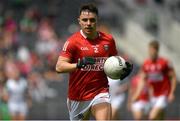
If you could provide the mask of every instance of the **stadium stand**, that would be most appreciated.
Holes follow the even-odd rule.
[[[179,65],[180,57],[179,39],[180,33],[180,17],[179,13],[180,9],[180,4],[179,0],[112,0],[75,0],[71,1],[67,0],[0,0],[0,80],[5,83],[6,77],[3,72],[3,65],[7,60],[11,59],[18,63],[22,76],[30,80],[30,85],[32,97],[32,105],[28,117],[29,120],[69,120],[68,113],[66,104],[66,100],[68,80],[68,75],[59,75],[55,72],[54,68],[59,52],[68,36],[74,31],[78,29],[78,23],[77,19],[79,6],[83,3],[90,2],[94,2],[98,5],[100,13],[100,22],[105,24],[111,28],[111,32],[116,40],[119,51],[124,53],[135,63],[135,71],[138,70],[141,63],[146,56],[147,44],[150,40],[155,38],[159,40],[162,46],[161,53],[165,56],[171,59],[175,66],[176,72],[180,71],[180,63]],[[166,119],[180,119],[180,100],[178,92],[180,91],[179,84],[178,84],[176,92],[176,98],[174,102],[170,104],[166,112],[167,112]],[[128,109],[125,103],[120,112],[121,119],[132,119],[132,115],[126,110]],[[48,33],[46,37],[50,37],[51,39],[43,40],[43,32]],[[44,44],[51,52],[44,51]],[[45,43],[48,42],[52,45],[59,45],[57,46],[49,46]],[[42,31],[41,27],[48,31]],[[180,76],[177,72],[178,81]]]

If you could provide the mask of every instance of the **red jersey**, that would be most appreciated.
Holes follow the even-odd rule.
[[[172,68],[169,63],[168,60],[165,59],[161,57],[160,57],[155,61],[150,60],[152,59],[147,59],[144,63],[142,68],[146,75],[146,79],[151,86],[152,86],[154,94],[154,96],[167,95],[169,94],[170,90],[170,81],[168,75],[168,73]]]
[[[139,100],[148,101],[149,99],[148,85],[146,83],[145,85],[139,96],[137,100]],[[134,90],[136,90],[140,79],[141,79],[140,76],[137,75],[133,77],[131,81],[131,88]]]
[[[99,35],[96,39],[92,40],[88,40],[81,30],[80,32],[74,34],[68,39],[64,45],[62,52],[61,51],[60,56],[66,57],[70,59],[72,64],[73,63],[77,63],[78,59],[78,58],[87,57],[94,57],[96,61],[95,64],[85,66],[84,68],[78,69],[70,73],[69,85],[68,94],[68,98],[72,100],[77,100],[82,101],[89,100],[93,99],[96,95],[102,92],[108,92],[109,90],[108,81],[106,76],[103,70],[103,66],[105,61],[107,57],[115,55],[117,55],[117,52],[114,40],[111,35],[106,34],[99,31]]]

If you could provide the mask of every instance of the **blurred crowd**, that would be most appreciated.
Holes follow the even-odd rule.
[[[27,5],[33,1],[29,0],[1,0],[0,3],[0,119],[9,119],[8,111],[6,103],[11,103],[9,95],[17,95],[12,93],[12,88],[11,84],[13,80],[18,80],[17,83],[22,83],[23,87],[18,87],[21,84],[17,84],[17,89],[24,88],[20,91],[23,96],[20,99],[24,101],[27,99],[27,107],[32,107],[34,102],[38,102],[42,103],[46,97],[54,98],[53,97],[57,96],[57,92],[52,88],[48,87],[48,82],[57,81],[63,81],[65,76],[58,75],[55,71],[55,65],[60,51],[65,41],[67,35],[63,35],[67,30],[70,33],[72,33],[78,29],[76,22],[72,21],[73,16],[74,17],[77,18],[78,11],[74,9],[81,4],[83,0],[75,0],[75,2],[70,3],[65,0],[39,0],[35,1],[33,5]],[[113,1],[120,6],[121,11],[110,3],[113,3],[109,1],[100,0],[95,2],[99,3],[100,13],[102,15],[101,20],[109,25],[113,28],[118,29],[122,35],[124,30],[124,23],[125,19],[124,15],[128,11],[130,16],[132,12],[124,3],[129,2],[125,0],[119,0]],[[153,32],[156,28],[156,19],[153,18],[151,19],[148,18],[147,30],[152,30]],[[48,5],[47,10],[42,11],[38,10],[41,9],[41,3],[45,3]],[[134,0],[140,5],[144,6],[147,0]],[[103,25],[98,27],[105,32],[110,31],[106,26]],[[71,10],[71,15],[67,14],[61,14],[64,12],[58,9],[65,10]],[[129,58],[121,49],[121,54],[125,58]],[[60,20],[55,17],[57,13],[62,15]],[[163,4],[162,0],[155,0],[159,5]],[[75,5],[76,7],[68,8],[67,4]],[[134,70],[137,71],[139,67],[135,64]],[[112,6],[104,10],[105,5]],[[178,9],[170,8],[177,13]],[[21,120],[26,117],[20,116],[19,117]],[[122,108],[128,108],[123,105],[124,103],[122,103]],[[64,21],[68,22],[63,24],[62,17]],[[121,113],[127,116],[129,114]],[[38,3],[38,7],[34,5]],[[70,24],[68,28],[66,24]],[[27,115],[25,111],[24,116]],[[64,26],[56,26],[59,25],[64,25]],[[71,19],[66,17],[72,17]],[[124,98],[122,102],[124,102],[125,98]],[[121,108],[118,103],[119,108]],[[176,4],[177,6],[180,4]],[[64,30],[66,26],[67,28]]]
[[[57,35],[53,26],[53,18],[46,15],[42,15],[37,9],[29,7],[24,9],[24,13],[18,21],[16,19],[18,13],[16,13],[11,9],[5,10],[0,16],[0,90],[4,90],[5,87],[8,90],[7,84],[13,80],[17,80],[24,79],[27,83],[27,89],[29,90],[26,92],[30,94],[31,100],[38,101],[42,101],[46,96],[50,96],[50,97],[54,95],[53,91],[48,88],[47,81],[58,81],[62,80],[60,76],[55,73],[54,69],[58,55],[61,48],[63,42]],[[3,93],[1,93],[0,100],[0,108],[3,103],[7,103],[10,98],[3,97]],[[7,92],[9,97],[11,92]]]

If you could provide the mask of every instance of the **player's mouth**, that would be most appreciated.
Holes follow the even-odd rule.
[[[94,28],[85,28],[86,31],[91,32],[93,29]]]
[[[89,27],[84,29],[90,30],[94,29],[91,27]]]

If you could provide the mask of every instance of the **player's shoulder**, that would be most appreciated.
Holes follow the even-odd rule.
[[[147,58],[148,59],[145,59],[143,64],[146,65],[151,63],[152,62],[151,59]]]
[[[113,36],[110,34],[99,31],[100,37],[106,40],[111,41],[113,40]]]
[[[169,60],[167,58],[163,57],[159,57],[159,60],[162,62],[168,62]]]
[[[75,41],[80,39],[81,37],[81,35],[79,31],[77,32],[76,32],[69,36],[67,40],[70,41]]]
[[[159,63],[163,64],[168,65],[170,64],[171,66],[171,61],[167,58],[163,57],[159,57]]]

